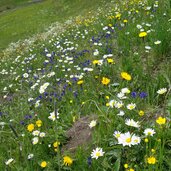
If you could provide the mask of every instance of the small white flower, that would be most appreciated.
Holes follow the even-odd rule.
[[[115,100],[111,100],[110,102],[109,100],[109,105],[112,109],[113,108],[116,102]]]
[[[24,78],[28,78],[29,74],[28,76],[28,73],[24,73],[23,76]]]
[[[125,112],[121,110],[122,111],[118,111],[120,112],[116,115],[120,116],[124,116],[125,114]]]
[[[124,104],[120,101],[118,102],[116,102],[114,106],[116,107],[114,108],[118,108],[118,109],[122,107],[123,107]]]
[[[42,138],[45,137],[46,134],[43,132],[42,132],[38,135]]]
[[[150,50],[152,48],[149,46],[145,46],[145,49]]]
[[[147,136],[153,136],[156,132],[153,130],[155,129],[147,128],[144,130],[144,134]]]
[[[41,131],[36,130],[31,133],[35,136],[38,136],[40,132]]]
[[[96,120],[92,120],[89,125],[90,128],[92,128],[96,126],[97,122]]]
[[[33,158],[34,156],[34,154],[29,154],[27,158],[29,160]]]
[[[136,107],[136,104],[132,103],[127,105],[127,109],[132,110]]]
[[[140,127],[139,122],[137,122],[132,119],[126,119],[125,122],[126,125],[138,128]]]
[[[158,40],[153,43],[156,45],[157,45],[161,43],[162,42]]]
[[[102,149],[103,148],[98,148],[98,147],[92,151],[91,156],[93,158],[97,159],[102,156],[104,155],[104,153]]]
[[[56,115],[54,110],[51,114],[50,112],[50,116],[48,118],[53,121],[56,121],[54,120],[59,119],[59,114],[56,110]]]
[[[117,94],[117,97],[120,99],[126,99],[127,98],[124,93],[121,92]]]
[[[99,55],[99,50],[98,52],[97,48],[93,54],[95,56]]]
[[[114,131],[114,132],[113,136],[118,139],[121,135],[121,132],[119,131]]]
[[[34,137],[32,140],[32,144],[35,145],[39,142],[39,138],[38,137]]]
[[[14,161],[14,160],[15,159],[11,158],[9,159],[4,163],[7,165],[8,165]]]
[[[157,91],[158,94],[163,94],[167,92],[167,88],[162,88]]]
[[[118,139],[118,144],[122,144],[123,146],[127,146],[131,147],[131,145],[135,145],[139,144],[141,140],[140,137],[136,136],[135,134],[131,135],[130,132],[126,132],[128,133],[121,134],[119,138]]]
[[[131,91],[127,88],[122,88],[121,91],[122,93],[129,94],[130,92]]]

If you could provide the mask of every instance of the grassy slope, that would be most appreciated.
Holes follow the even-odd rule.
[[[92,0],[94,1],[86,0],[81,1],[79,0],[70,1],[66,0],[48,0],[41,3],[33,4],[21,8],[16,10],[10,11],[0,14],[0,50],[6,48],[9,43],[18,41],[18,40],[26,38],[36,33],[42,32],[46,28],[52,23],[56,21],[58,21],[62,22],[66,20],[70,17],[85,13],[85,12],[97,7],[99,5],[98,0]]]
[[[103,54],[108,54],[108,47],[112,47],[113,58],[116,63],[115,65],[104,63],[102,66],[96,67],[92,65],[87,65],[95,70],[83,78],[84,82],[81,88],[76,83],[71,85],[72,89],[78,91],[78,96],[77,100],[67,89],[63,101],[58,102],[60,117],[60,122],[58,122],[59,128],[55,126],[56,122],[51,122],[46,118],[52,110],[53,112],[54,104],[46,100],[40,108],[34,108],[31,112],[26,100],[29,97],[37,98],[40,85],[44,82],[49,82],[53,85],[57,85],[53,77],[41,79],[41,83],[33,92],[24,80],[22,84],[17,84],[12,78],[25,73],[28,69],[33,68],[32,73],[29,73],[29,80],[34,81],[33,74],[37,72],[36,68],[41,68],[45,70],[45,74],[49,73],[51,70],[56,72],[56,78],[65,78],[65,74],[82,73],[82,70],[77,72],[73,66],[65,64],[65,62],[59,63],[60,56],[56,55],[48,65],[44,65],[44,61],[48,59],[44,55],[44,47],[36,46],[31,54],[36,54],[36,59],[26,64],[21,63],[30,55],[26,54],[17,62],[13,64],[7,60],[7,65],[1,65],[9,72],[11,65],[14,69],[11,73],[17,70],[17,74],[12,75],[4,75],[2,81],[5,85],[1,87],[1,91],[6,86],[14,84],[12,88],[8,88],[9,93],[13,91],[17,88],[24,90],[26,94],[20,95],[10,104],[2,106],[2,110],[10,115],[3,115],[2,120],[8,124],[10,119],[14,119],[13,125],[19,135],[25,133],[26,136],[17,141],[6,125],[1,136],[0,141],[2,145],[0,151],[4,150],[4,154],[0,156],[0,161],[5,161],[9,158],[13,157],[16,161],[11,164],[11,169],[14,170],[41,170],[39,163],[45,159],[48,163],[46,170],[52,171],[57,170],[59,165],[64,171],[62,156],[58,156],[59,153],[53,153],[53,148],[47,148],[47,144],[52,144],[55,140],[60,140],[62,145],[65,141],[62,137],[66,128],[72,124],[72,115],[78,118],[83,115],[94,113],[98,116],[98,124],[93,130],[93,141],[88,150],[83,149],[79,149],[75,157],[70,154],[65,153],[75,159],[71,170],[77,171],[82,170],[86,171],[91,170],[117,170],[124,171],[123,164],[128,163],[129,167],[133,167],[136,170],[170,170],[170,131],[170,123],[168,122],[165,130],[158,126],[155,122],[154,118],[160,115],[166,117],[170,121],[170,116],[166,109],[166,105],[168,95],[157,96],[156,91],[163,86],[169,88],[170,75],[169,58],[170,57],[169,50],[169,36],[164,34],[169,27],[167,23],[169,16],[166,18],[162,15],[163,11],[160,8],[154,18],[150,20],[143,12],[136,16],[136,23],[132,23],[132,17],[123,12],[121,20],[108,20],[106,18],[99,18],[98,23],[88,27],[83,26],[71,32],[69,30],[64,35],[59,37],[60,44],[65,50],[66,46],[63,44],[67,39],[79,45],[79,49],[73,53],[67,52],[67,55],[58,49],[52,44],[58,40],[53,40],[52,43],[44,42],[49,52],[61,53],[66,57],[79,57],[74,60],[74,65],[78,64],[83,68],[86,59],[94,60],[92,59],[102,59]],[[124,101],[125,105],[132,102],[137,104],[137,109],[129,111],[125,108],[126,115],[122,117],[117,116],[118,110],[114,108],[110,109],[105,106],[106,102],[114,98],[120,89],[128,86],[132,91],[140,92],[144,90],[148,94],[147,98],[141,99],[139,97],[133,98],[130,96]],[[154,137],[149,137],[150,141],[149,146],[144,143],[144,136],[139,147],[134,146],[130,148],[118,146],[112,134],[114,130],[119,130],[123,132],[130,130],[139,135],[143,135],[144,129],[149,127],[155,128],[156,133]],[[43,120],[43,125],[39,130],[45,131],[47,136],[44,140],[44,143],[33,147],[30,142],[33,136],[27,132],[26,128],[29,123],[34,123],[38,119]],[[98,38],[101,32],[106,33],[102,28],[101,23],[105,26],[118,24],[125,18],[129,19],[126,27],[115,27],[117,37],[101,37],[100,41],[104,46],[91,46],[91,44],[85,45],[93,37]],[[139,31],[136,29],[136,24],[140,24],[144,22],[152,24],[152,28],[155,29],[155,35],[151,32],[143,42],[138,36]],[[87,158],[96,146],[102,147],[105,152],[105,156],[93,161],[90,168],[87,164]],[[125,118],[134,119],[142,124],[141,129],[131,128],[125,125]],[[65,6],[66,15],[75,14],[76,8],[80,13],[81,6],[76,6],[70,1],[67,7]],[[132,81],[127,81],[120,79],[120,71],[126,71],[132,75]],[[157,161],[156,165],[147,165],[145,158],[151,155],[155,155]],[[103,86],[100,79],[105,76],[111,79],[110,86]],[[25,126],[19,125],[19,123],[29,112],[33,117],[31,120],[24,118]],[[64,64],[67,68],[71,68],[71,72],[63,72],[61,68]],[[19,140],[23,146],[22,156],[20,156],[18,142]],[[26,160],[29,153],[34,153],[35,157],[30,161]],[[153,49],[147,53],[144,48],[145,45],[150,45]],[[99,49],[101,55],[95,56],[92,54],[95,49]],[[138,111],[142,109],[145,113],[144,117],[139,117]],[[84,40],[81,35],[84,34],[85,28],[89,33]],[[86,49],[91,51],[86,55],[79,53]],[[115,88],[111,83],[120,82],[119,86]],[[156,45],[153,43],[157,40],[161,40],[162,44]],[[94,100],[100,108],[96,106],[89,99]],[[164,22],[159,29],[160,23],[157,18]],[[130,37],[125,36],[126,31],[130,32]],[[86,8],[90,7],[86,2],[82,2],[81,5],[88,5]],[[35,118],[32,112],[38,113],[38,117]],[[155,149],[155,154],[151,153],[151,148]],[[161,146],[156,142],[161,139]],[[109,100],[105,99],[106,95],[110,96]],[[167,81],[163,75],[169,77]],[[54,64],[60,66],[56,69]],[[2,167],[0,170],[4,170],[4,164]],[[95,79],[96,74],[100,77]],[[114,39],[118,41],[114,44]],[[74,103],[69,103],[71,99]],[[18,56],[14,53],[13,57]],[[161,147],[165,148],[164,152]],[[70,7],[74,8],[70,11]],[[81,102],[85,102],[84,106]],[[80,31],[80,36],[77,31]],[[18,83],[21,83],[19,78]],[[49,93],[52,90],[48,89]]]

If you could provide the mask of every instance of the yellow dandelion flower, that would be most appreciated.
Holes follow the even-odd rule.
[[[32,132],[34,129],[34,124],[30,124],[27,126],[27,130],[30,132]]]
[[[164,118],[160,116],[161,117],[159,117],[156,119],[156,123],[159,123],[157,124],[162,125],[166,123],[166,118]]]
[[[53,144],[54,149],[55,148],[59,147],[60,143],[59,141],[55,141]]]
[[[68,156],[64,156],[63,158],[63,162],[65,166],[69,166],[72,165],[73,161],[73,159]]]
[[[107,58],[107,62],[110,64],[115,64],[114,60],[111,58]]]
[[[131,75],[126,72],[121,72],[121,77],[126,80],[130,81],[132,79]]]
[[[82,85],[84,81],[83,80],[79,80],[77,83],[78,85]]]
[[[37,126],[40,127],[42,126],[42,121],[41,120],[37,120],[36,123]]]
[[[40,165],[43,169],[44,168],[47,166],[47,162],[46,161],[42,161]]]
[[[138,114],[141,116],[145,115],[144,114],[144,111],[140,110]]]
[[[128,168],[128,164],[124,164],[124,168],[127,169]]]
[[[156,158],[152,156],[151,156],[147,158],[147,163],[150,164],[155,164],[156,162]]]
[[[143,38],[147,36],[147,32],[140,32],[139,35],[140,38]]]
[[[101,83],[104,85],[108,85],[110,83],[110,79],[105,77],[103,77]]]

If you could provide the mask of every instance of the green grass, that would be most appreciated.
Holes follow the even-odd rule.
[[[157,3],[151,0],[143,2],[145,4],[137,4],[137,0],[132,3],[126,0],[121,2],[116,1],[100,7],[97,12],[98,3],[93,0],[92,12],[87,14],[91,6],[80,0],[76,3],[81,3],[85,7],[78,6],[70,1],[62,1],[65,6],[66,16],[70,14],[75,15],[75,8],[81,17],[79,22],[74,22],[61,34],[51,36],[45,41],[37,42],[28,47],[28,51],[23,53],[14,51],[8,58],[4,58],[0,63],[0,75],[1,79],[0,86],[0,151],[2,154],[0,156],[0,170],[25,171],[35,170],[56,171],[65,171],[67,170],[76,171],[158,171],[171,170],[170,157],[171,159],[171,126],[170,122],[171,118],[171,59],[169,50],[171,46],[170,38],[171,33],[169,20],[171,16],[169,5],[159,4],[157,8]],[[85,116],[96,119],[97,123],[94,127],[90,129],[88,126],[91,120],[82,124],[75,130],[74,135],[81,134],[86,137],[87,135],[82,128],[82,125],[87,124],[86,130],[91,130],[92,137],[90,141],[85,141],[85,146],[78,147],[74,153],[69,150],[61,150],[72,141],[72,135],[68,138],[66,132],[73,126],[75,121],[80,122],[80,118]],[[101,148],[105,153],[102,155],[98,154],[98,159],[90,158],[92,151],[97,147]],[[142,38],[139,37],[140,30],[137,27],[138,23],[148,33],[146,37]],[[64,155],[73,158],[73,164],[70,160],[69,166],[66,166],[63,160]],[[119,136],[123,137],[125,133],[132,134],[123,141],[126,143],[131,143],[131,147],[126,144],[125,147]],[[45,137],[38,135],[34,135],[30,127],[41,132],[47,133]],[[56,120],[52,121],[49,117],[54,110]],[[145,134],[144,131],[148,128],[152,128],[151,134]],[[42,161],[47,161],[47,166],[43,169],[41,165]],[[39,137],[38,143],[33,144],[33,137]],[[166,88],[166,91],[161,94],[156,93],[162,88]],[[130,124],[126,124],[126,119],[132,119],[135,121]],[[122,14],[120,19],[115,17],[118,11]],[[9,164],[4,164],[10,158],[15,160]],[[57,141],[61,143],[56,148],[53,143]],[[34,154],[33,159],[28,159],[28,154]],[[146,8],[155,4],[155,8],[148,9],[148,13]],[[114,131],[120,131],[121,133],[114,136]],[[80,136],[75,136],[75,142],[76,144]],[[42,121],[42,124],[37,124],[38,119]],[[126,18],[129,23],[123,23]],[[127,72],[124,78],[122,72]],[[63,23],[64,18],[58,19]],[[60,118],[56,118],[58,112]],[[70,11],[69,7],[74,7]]]
[[[88,11],[92,9],[92,8],[95,9],[100,5],[96,2],[101,2],[97,0],[86,0],[81,1],[79,0],[70,0],[72,1],[64,0],[47,0],[40,3],[31,4],[28,6],[23,6],[20,8],[16,10],[10,10],[4,13],[0,13],[0,50],[2,50],[7,47],[9,43],[14,42],[27,38],[32,35],[38,33],[45,31],[45,29],[53,23],[57,21],[59,22],[63,22],[72,17],[79,15],[85,15]]]

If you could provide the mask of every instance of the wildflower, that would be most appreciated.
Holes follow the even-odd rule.
[[[46,134],[43,132],[42,132],[38,135],[42,138],[45,137]]]
[[[146,138],[144,139],[145,143],[148,143],[149,142],[148,138]]]
[[[155,153],[155,149],[151,149],[151,152],[154,153]]]
[[[126,99],[127,98],[124,93],[121,92],[117,94],[117,97],[120,99]]]
[[[161,125],[166,123],[166,118],[164,118],[160,116],[160,118],[159,116],[156,120],[156,124],[157,122],[160,126]]]
[[[39,92],[41,94],[43,94],[49,85],[51,83],[46,82],[48,83],[45,83],[40,87]]]
[[[121,14],[119,13],[117,14],[116,14],[115,18],[119,20],[120,20]]]
[[[140,32],[139,35],[140,38],[143,38],[147,36],[147,32]]]
[[[101,82],[102,82],[103,85],[108,85],[110,83],[110,79],[105,77],[103,77]]]
[[[141,140],[140,137],[137,136],[133,134],[132,137],[132,145],[136,145],[140,143]]]
[[[131,168],[127,171],[136,171],[132,168]]]
[[[125,112],[121,110],[122,111],[118,111],[120,112],[116,115],[120,116],[124,116],[125,114]]]
[[[7,165],[8,165],[14,161],[14,160],[15,159],[11,158],[9,159],[4,163]]]
[[[39,139],[38,137],[34,137],[32,140],[32,144],[35,145],[38,143]]]
[[[29,160],[33,158],[34,156],[34,154],[29,154],[27,158]]]
[[[28,76],[28,73],[24,73],[23,76],[24,78],[28,78],[29,74]]]
[[[111,58],[107,58],[107,62],[110,64],[115,64],[114,60]]]
[[[132,103],[127,105],[127,109],[131,110],[135,109],[136,105],[137,104]]]
[[[128,164],[124,164],[124,168],[127,169],[128,168]]]
[[[125,19],[124,18],[123,22],[126,23],[129,21]]]
[[[150,128],[147,128],[144,130],[144,134],[147,136],[153,136],[156,132],[154,130]]]
[[[161,43],[162,42],[158,40],[153,43],[156,45],[157,45]]]
[[[115,131],[113,135],[114,137],[118,139],[120,137],[121,133],[120,131]]]
[[[109,99],[109,96],[105,96],[106,99]]]
[[[53,143],[53,147],[56,148],[58,148],[60,144],[60,143],[61,142],[57,141]]]
[[[140,110],[138,114],[141,116],[145,115],[144,114],[144,111]]]
[[[42,161],[40,165],[43,169],[44,168],[47,166],[47,162],[46,161]]]
[[[156,162],[156,158],[152,156],[151,156],[147,158],[147,163],[150,164],[155,164]]]
[[[130,90],[127,88],[123,88],[122,87],[121,92],[125,94],[125,93],[128,94],[130,93]]]
[[[124,105],[122,102],[122,101],[118,102],[115,102],[114,106],[119,109],[120,108]]]
[[[91,155],[89,158],[88,156],[87,162],[90,167],[92,163],[92,160]]]
[[[92,151],[91,156],[93,158],[97,159],[102,156],[104,155],[104,153],[102,149],[103,148],[98,148],[98,147]]]
[[[126,72],[121,72],[121,77],[126,80],[130,81],[132,79],[130,74],[129,74]]]
[[[82,85],[84,81],[83,80],[79,80],[77,83],[78,85]]]
[[[38,136],[40,132],[41,131],[36,130],[31,133],[35,136]]]
[[[56,110],[56,114],[54,110],[51,114],[50,112],[50,116],[48,118],[53,121],[56,121],[54,120],[59,119],[59,114]]]
[[[157,91],[158,94],[163,94],[167,92],[167,88],[162,88]]]
[[[36,123],[37,126],[40,127],[42,126],[42,121],[41,120],[37,120]]]
[[[114,106],[117,102],[114,100],[111,100],[111,102],[110,100],[108,104],[112,109]]]
[[[134,98],[136,98],[137,94],[136,92],[131,92],[131,96]]]
[[[126,119],[125,123],[126,125],[138,128],[140,127],[139,122],[136,122],[132,119]]]
[[[136,136],[135,134],[131,135],[130,132],[126,132],[128,133],[121,134],[119,138],[118,139],[118,144],[122,144],[123,146],[127,146],[131,147],[131,145],[136,145],[140,143],[140,137]]]
[[[144,98],[147,97],[147,93],[143,92],[142,92],[139,94],[140,98]]]
[[[103,63],[103,61],[101,60],[93,60],[93,64],[96,65],[102,65]]]
[[[95,127],[97,123],[96,120],[92,120],[89,125],[90,129],[91,128]]]
[[[73,159],[68,156],[64,156],[63,158],[63,162],[65,166],[69,166],[72,165],[73,161]]]
[[[34,124],[30,124],[27,126],[27,130],[30,132],[32,132],[34,129]]]

